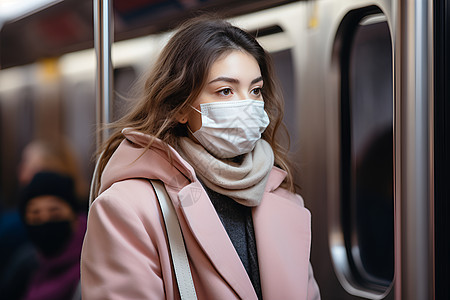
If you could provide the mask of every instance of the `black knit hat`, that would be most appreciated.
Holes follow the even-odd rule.
[[[24,188],[19,209],[22,217],[25,217],[25,210],[28,203],[31,199],[41,196],[48,195],[56,196],[68,203],[75,213],[79,209],[75,194],[74,180],[68,176],[57,173],[45,171],[47,172],[40,172],[36,174],[28,185]]]

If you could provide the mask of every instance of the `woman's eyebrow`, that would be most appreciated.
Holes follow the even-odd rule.
[[[223,81],[231,83],[239,83],[239,80],[234,78],[222,76],[218,77],[214,79],[207,84],[209,84],[220,81]]]
[[[258,77],[253,80],[252,79],[251,85],[252,85],[258,82],[263,80],[263,78],[264,77],[260,76]]]
[[[235,83],[239,84],[239,80],[235,78],[228,77],[222,76],[221,76],[214,79],[207,84],[209,84],[220,81],[223,81],[231,83]],[[251,81],[251,83],[252,85],[258,82],[263,80],[263,78],[264,77],[260,76]]]

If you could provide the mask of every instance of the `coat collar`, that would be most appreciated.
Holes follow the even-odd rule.
[[[108,188],[115,182],[131,178],[137,178],[158,179],[164,182],[165,186],[171,186],[179,190],[190,183],[198,181],[193,168],[175,149],[159,139],[126,127],[122,132],[125,138],[111,157],[104,170],[101,179],[100,193]],[[280,169],[276,168],[272,171],[265,191],[273,191],[280,185],[286,176],[286,172]]]
[[[136,178],[157,179],[163,181],[166,186],[171,186],[180,189],[191,182],[196,180],[194,169],[170,146],[158,139],[142,133],[126,128],[122,131],[125,138],[111,157],[106,166],[102,174],[101,180],[100,193],[110,187],[113,183],[127,179]]]

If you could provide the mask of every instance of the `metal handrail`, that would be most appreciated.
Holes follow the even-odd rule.
[[[114,27],[114,23],[112,11],[112,0],[93,0],[94,10],[94,41],[97,60],[96,77],[96,125],[97,129],[96,136],[96,149],[98,150],[103,143],[108,137],[108,132],[100,129],[111,121],[111,113],[113,89],[113,78],[111,54],[111,46],[113,39]]]

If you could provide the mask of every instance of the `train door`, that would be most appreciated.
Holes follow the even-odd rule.
[[[313,231],[312,262],[324,299],[394,299],[393,285],[394,280],[394,107],[393,46],[391,4],[387,1],[370,2],[362,1],[318,1],[309,10],[309,18],[315,20],[309,29],[308,68],[310,72],[301,102],[301,136],[309,142],[305,151],[300,153],[299,160],[306,168],[304,172],[309,177],[303,183],[313,216]]]
[[[307,149],[298,158],[309,168],[304,172],[312,178],[306,181],[305,190],[312,206],[314,234],[312,260],[325,299],[432,299],[434,286],[434,218],[435,176],[435,153],[445,163],[448,158],[435,150],[435,136],[445,149],[444,129],[435,132],[433,120],[445,125],[445,103],[434,102],[433,87],[439,90],[439,95],[445,97],[445,89],[438,89],[434,82],[432,52],[433,13],[437,13],[432,1],[329,1],[314,1],[315,27],[310,30],[308,69],[313,71],[306,81],[300,118],[302,122],[300,137],[307,137]],[[444,112],[437,113],[433,105],[439,105]],[[445,269],[439,267],[441,274],[445,279]],[[440,197],[446,194],[441,185]],[[445,249],[449,245],[438,241]],[[446,74],[443,67],[438,75]],[[445,209],[443,202],[436,203]]]

